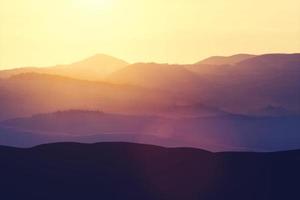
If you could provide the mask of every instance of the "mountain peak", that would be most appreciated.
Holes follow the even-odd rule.
[[[100,80],[104,78],[108,75],[114,72],[119,70],[128,65],[130,65],[128,63],[122,60],[108,55],[102,54],[96,54],[92,56],[77,62],[71,64],[57,67],[54,69],[54,73],[57,74],[85,80]]]
[[[80,61],[74,63],[71,65],[77,65],[96,64],[96,65],[101,64],[105,64],[124,65],[124,66],[129,64],[125,61],[115,57],[109,55],[103,54],[96,54],[92,56]]]

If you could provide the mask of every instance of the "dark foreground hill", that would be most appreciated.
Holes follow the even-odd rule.
[[[180,148],[165,148],[154,146],[124,143],[105,143],[91,144],[62,143],[38,146],[28,149],[21,149],[6,147],[0,147],[0,178],[0,199],[50,199],[88,199],[157,200],[195,200],[222,200],[226,199],[233,200],[265,200],[300,199],[299,187],[300,173],[300,151],[293,151],[273,153],[212,153],[196,149]]]

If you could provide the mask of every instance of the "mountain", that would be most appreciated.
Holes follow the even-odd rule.
[[[180,112],[161,116],[112,114],[94,111],[69,110],[46,114],[41,114],[30,117],[20,118],[7,120],[0,123],[0,145],[5,145],[21,147],[28,147],[45,143],[66,141],[79,142],[120,141],[135,142],[139,142],[169,147],[192,147],[201,148],[213,151],[272,151],[300,149],[300,117],[253,117],[234,115],[227,113],[206,117],[190,117],[193,115],[184,115]]]
[[[26,116],[39,113],[54,112],[58,110],[79,109],[103,110],[107,112],[121,112],[157,114],[163,111],[172,113],[171,106],[178,113],[187,114],[187,107],[202,104],[208,107],[231,113],[254,116],[291,116],[300,114],[300,108],[299,104],[300,98],[300,81],[300,54],[267,54],[247,59],[236,64],[224,66],[199,64],[195,65],[175,65],[148,63],[141,63],[129,65],[108,75],[105,82],[87,81],[81,81],[73,79],[62,81],[60,76],[59,81],[48,73],[42,75],[35,73],[19,74],[8,79],[0,80],[0,106],[3,111],[0,115],[0,120],[22,116]],[[81,63],[95,63],[99,55],[85,61],[72,64],[76,66],[86,66]],[[55,97],[59,100],[47,103],[50,98]],[[185,106],[186,111],[182,112],[177,108]],[[68,70],[68,73],[73,73],[73,68]],[[62,69],[65,67],[56,67]]]
[[[118,85],[101,82],[97,82],[78,80],[55,75],[28,73],[14,76],[8,79],[0,80],[0,120],[25,116],[41,113],[53,112],[61,110],[79,109],[86,110],[102,110],[106,112],[135,113],[155,112],[163,107],[172,105],[174,102],[172,95],[164,91],[146,89],[136,86]]]
[[[107,55],[101,54],[96,54],[96,55],[78,62],[73,63],[68,65],[60,65],[51,67],[41,68],[37,68],[31,67],[15,69],[7,70],[0,71],[0,78],[8,78],[14,75],[25,73],[33,73],[31,72],[56,75],[65,76],[78,79],[87,80],[101,80],[110,74],[128,65],[128,63],[120,59],[112,57]]]
[[[211,65],[205,64],[181,65],[155,64],[155,63],[130,65],[110,75],[108,79],[110,82],[117,83],[136,85],[147,88],[159,89],[171,92],[176,96],[176,101],[180,104],[194,104],[201,103],[212,107],[216,107],[231,113],[246,115],[265,116],[277,116],[281,112],[266,112],[265,108],[269,106],[281,108],[284,110],[283,115],[296,115],[300,113],[299,101],[300,97],[298,92],[300,88],[299,82],[300,78],[299,65],[300,67],[300,54],[269,54],[257,56],[243,55],[232,56],[236,59],[236,63],[232,65]]]
[[[213,153],[199,149],[181,148],[165,148],[147,145],[127,143],[100,143],[94,144],[60,143],[43,145],[27,149],[12,148],[0,146],[0,155],[1,197],[5,199],[75,199],[116,199],[133,200],[137,199],[152,200],[160,199],[171,200],[180,200],[184,199],[195,200],[219,200],[223,199],[240,200],[271,200],[300,199],[298,184],[300,177],[299,169],[300,165],[300,151],[294,151],[271,153]]]
[[[221,56],[216,56],[210,57],[198,62],[198,63],[195,64],[210,65],[233,65],[238,64],[238,63],[248,59],[256,57],[256,55],[244,54],[236,54],[238,55],[227,56],[229,57]]]
[[[198,96],[204,104],[210,103],[211,106],[218,107],[230,112],[243,114],[258,115],[266,114],[265,109],[270,106],[276,108],[281,108],[281,110],[285,110],[284,115],[294,115],[300,113],[300,108],[299,104],[300,100],[300,72],[300,54],[267,54],[248,59],[231,66],[221,66],[213,69],[208,73],[206,68],[202,69],[201,65],[189,66],[189,69],[206,80],[205,85],[207,89],[202,92]]]

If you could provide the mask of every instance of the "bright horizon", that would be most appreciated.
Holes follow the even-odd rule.
[[[74,62],[98,53],[102,53],[117,57],[132,63],[137,62],[188,63],[193,63],[210,56],[229,55],[241,53],[257,54],[274,53],[293,53],[300,52],[300,0],[289,0],[277,2],[269,0],[262,1],[256,0],[250,1],[228,0],[167,0],[163,1],[155,0],[55,0],[50,1],[32,0],[0,0],[0,69],[27,66],[49,66]]]

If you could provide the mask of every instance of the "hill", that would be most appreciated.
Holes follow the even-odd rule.
[[[299,101],[300,97],[300,83],[300,54],[268,54],[251,58],[230,66],[208,67],[203,67],[200,65],[189,66],[189,69],[201,77],[206,80],[205,89],[198,93],[198,98],[206,105],[208,101],[213,106],[221,108],[230,112],[251,115],[274,115],[273,109],[268,113],[266,108],[272,107],[281,112],[274,112],[280,115],[292,115],[300,113]]]
[[[0,183],[1,197],[5,199],[74,199],[124,199],[133,200],[137,199],[152,200],[160,199],[171,200],[183,199],[196,200],[218,200],[225,199],[238,200],[242,199],[247,200],[268,200],[299,199],[298,182],[300,175],[299,169],[300,165],[300,151],[269,153],[212,153],[198,149],[180,148],[165,148],[154,146],[126,143],[102,143],[94,144],[60,143],[56,144],[43,145],[28,149],[23,149],[0,147],[1,182]]]

